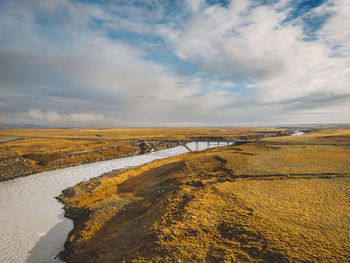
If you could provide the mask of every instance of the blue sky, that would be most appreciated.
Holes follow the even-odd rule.
[[[350,27],[346,27],[350,22],[350,3],[346,0],[267,0],[263,1],[253,0],[189,0],[183,1],[147,0],[141,1],[45,0],[1,0],[0,8],[0,122],[13,123],[33,123],[48,126],[108,125],[113,126],[246,126],[296,123],[350,122]]]

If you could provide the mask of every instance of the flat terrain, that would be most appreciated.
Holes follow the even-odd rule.
[[[350,130],[319,130],[303,136],[267,139],[242,145],[215,148],[207,151],[195,152],[153,162],[137,168],[113,172],[65,190],[60,199],[65,203],[66,215],[75,221],[74,229],[67,241],[62,257],[68,262],[270,262],[350,262],[350,145],[342,142],[350,139]],[[300,142],[288,143],[292,139]]]
[[[71,166],[89,162],[92,162],[143,153],[144,149],[134,139],[208,139],[212,138],[239,139],[249,139],[264,135],[268,136],[289,131],[285,130],[267,129],[222,128],[121,128],[117,129],[111,128],[70,128],[66,129],[0,129],[0,181],[27,175],[38,172]],[[159,145],[158,148],[170,147],[175,145],[168,144],[166,145]]]
[[[148,139],[152,138],[165,139],[188,139],[206,137],[217,137],[224,136],[231,139],[234,139],[251,134],[259,134],[267,132],[271,132],[282,131],[283,129],[248,128],[168,128],[106,128],[102,127],[100,128],[97,127],[93,128],[83,128],[49,129],[0,129],[0,137],[40,137],[83,138],[108,139]]]

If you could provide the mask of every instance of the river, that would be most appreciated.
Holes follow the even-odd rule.
[[[296,136],[305,134],[305,132],[300,130],[296,130],[290,135],[292,136]]]
[[[116,169],[141,165],[154,160],[165,158],[188,152],[184,147],[180,146],[169,149],[159,151],[148,154],[116,159],[88,164],[40,173],[3,182],[0,182],[0,262],[3,263],[53,263],[62,262],[56,256],[59,252],[63,250],[63,246],[69,232],[73,228],[73,224],[71,220],[64,217],[63,205],[54,198],[63,190],[80,182],[101,175],[106,172]],[[198,143],[198,150],[207,148],[207,143]],[[191,149],[196,150],[196,143],[187,144]],[[216,147],[218,143],[211,143],[210,147]]]

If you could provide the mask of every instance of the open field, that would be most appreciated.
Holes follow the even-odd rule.
[[[285,129],[251,128],[170,128],[111,128],[97,127],[95,128],[79,128],[45,129],[0,129],[0,137],[50,137],[73,138],[118,139],[148,139],[152,138],[163,139],[186,139],[214,137],[223,137],[230,139],[237,139],[243,136],[287,130]]]
[[[305,144],[318,142],[323,143],[321,142],[335,144],[343,142],[350,142],[350,128],[348,129],[339,129],[329,128],[327,129],[317,129],[307,133],[302,136],[287,136],[275,138],[265,138],[262,140],[269,141],[298,141]]]
[[[264,135],[268,136],[286,132],[288,130],[264,129],[224,128],[226,129],[214,128],[122,128],[117,129],[109,128],[72,128],[68,129],[0,129],[0,180],[6,180],[42,171],[55,169],[84,163],[97,161],[138,154],[144,152],[134,139],[189,139],[202,138],[206,139],[215,138],[238,139],[249,139]],[[175,146],[169,143],[166,145],[160,145],[159,148]]]
[[[225,130],[216,128],[135,128],[131,129],[123,128],[118,129],[108,128],[74,128],[70,129],[0,129],[0,141],[9,141],[4,144],[0,144],[0,158],[32,154],[36,152],[47,153],[51,153],[55,151],[62,152],[76,150],[76,151],[87,150],[97,147],[104,147],[110,145],[114,145],[119,142],[107,139],[131,139],[185,139],[208,138],[243,139],[263,134],[274,134],[285,130],[265,129],[261,129],[225,128]],[[28,138],[21,141],[10,141],[15,138]]]
[[[303,143],[303,136],[297,136],[301,143],[293,144],[286,143],[292,138],[284,137],[285,143],[254,142],[236,146],[222,147],[200,152],[194,152],[150,163],[140,167],[110,173],[68,189],[59,198],[65,203],[66,215],[74,220],[75,226],[65,245],[66,251],[61,254],[67,262],[273,262],[350,262],[350,146],[345,144],[337,145],[337,141],[349,140],[350,130],[324,131],[309,133],[306,138],[315,142],[314,144]],[[326,136],[329,144],[315,144],[325,140]]]
[[[131,145],[124,142],[112,141],[73,140],[63,139],[49,139],[32,138],[28,139],[11,141],[0,144],[0,181],[27,175],[38,172],[60,168],[91,162],[119,157],[132,155],[140,153],[140,147]]]

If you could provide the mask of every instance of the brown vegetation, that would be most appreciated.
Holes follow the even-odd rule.
[[[78,128],[56,129],[0,129],[0,136],[7,137],[44,137],[79,138],[112,139],[148,139],[153,138],[164,139],[187,139],[213,137],[223,137],[233,139],[245,138],[250,135],[256,135],[266,133],[271,133],[273,134],[280,131],[286,131],[283,129],[249,128],[108,128],[102,127],[100,128]]]
[[[122,142],[90,141],[81,141],[62,139],[27,139],[25,140],[13,141],[0,144],[0,181],[14,178],[42,171],[60,168],[91,162],[138,154],[140,151],[139,147]]]
[[[110,128],[72,128],[68,129],[0,129],[0,181],[27,175],[37,172],[66,167],[91,162],[138,154],[143,152],[139,145],[133,140],[136,139],[178,139],[201,138],[221,138],[242,139],[253,138],[257,136],[270,135],[274,135],[289,131],[269,129],[227,129],[224,131],[214,128],[135,128],[131,129],[123,128],[116,129]],[[169,143],[167,144],[158,146],[159,149],[175,145]],[[128,140],[119,141],[115,139],[130,139]]]
[[[74,220],[75,226],[67,241],[62,257],[68,262],[272,262],[350,262],[350,145],[310,145],[303,143],[295,145],[280,145],[265,141],[236,146],[222,147],[206,151],[190,153],[163,160],[159,160],[136,168],[114,172],[67,189],[59,198],[65,203],[66,215]],[[328,140],[336,141],[338,139],[319,131],[310,136],[315,142],[324,140],[320,137],[329,136]],[[349,130],[342,135],[341,140],[350,134]]]

